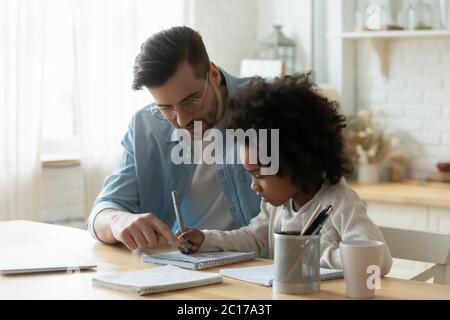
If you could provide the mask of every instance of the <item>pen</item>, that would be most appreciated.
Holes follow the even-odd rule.
[[[178,195],[177,191],[172,191],[171,196],[172,194],[172,200],[176,217],[180,230],[181,233],[185,232],[186,230],[184,223],[184,221],[179,208],[179,202]],[[189,250],[188,249],[186,244],[185,244],[183,249],[183,253],[187,254]]]
[[[322,206],[320,202],[306,223],[303,227],[301,233],[301,235],[304,235],[304,233],[309,227],[319,213]]]
[[[333,207],[331,205],[330,207],[326,213],[326,217],[324,219],[311,234],[312,235],[316,235],[320,232],[328,218],[332,215],[333,211]]]
[[[307,228],[302,234],[307,236],[314,235],[314,232],[317,232],[325,222],[333,208],[331,205],[329,205],[319,213],[315,219]]]

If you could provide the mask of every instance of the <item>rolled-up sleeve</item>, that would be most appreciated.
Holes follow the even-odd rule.
[[[139,196],[135,165],[134,140],[134,127],[132,121],[127,132],[122,141],[122,153],[118,163],[112,174],[106,178],[102,189],[94,204],[87,222],[87,228],[93,237],[98,239],[94,229],[95,220],[98,214],[106,209],[114,209],[127,212],[136,213],[139,211]]]
[[[268,258],[270,249],[269,246],[269,227],[272,208],[263,202],[261,202],[260,208],[261,210],[259,214],[251,220],[248,226],[241,227],[240,229],[228,231],[208,230],[202,230],[205,236],[204,241],[199,249],[199,252],[224,250],[225,251],[254,251],[258,256]]]

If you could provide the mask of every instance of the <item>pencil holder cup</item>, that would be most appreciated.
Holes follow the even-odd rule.
[[[320,234],[311,236],[301,236],[299,232],[281,232],[274,234],[274,260],[275,272],[272,285],[274,293],[295,294],[305,294],[316,293],[320,291]]]

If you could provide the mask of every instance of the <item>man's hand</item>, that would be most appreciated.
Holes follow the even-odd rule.
[[[199,249],[203,243],[205,238],[204,233],[199,230],[195,229],[188,229],[188,230],[182,233],[181,233],[179,229],[176,233],[176,235],[179,241],[178,246],[180,250],[184,249],[185,244],[186,245],[189,253],[195,252],[199,250]]]
[[[103,232],[104,236],[102,240],[111,243],[119,241],[126,245],[131,250],[139,248],[142,249],[160,244],[169,243],[175,246],[179,246],[181,241],[177,239],[168,226],[161,221],[152,213],[142,214],[133,214],[125,212],[113,211],[105,214],[101,213],[98,218],[99,227],[104,226],[108,226],[109,232]],[[97,234],[99,233],[96,228]]]

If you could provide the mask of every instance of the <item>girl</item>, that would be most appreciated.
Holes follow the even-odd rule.
[[[332,205],[335,211],[321,230],[321,267],[342,269],[339,248],[339,242],[343,240],[358,239],[384,240],[380,231],[367,215],[366,206],[346,182],[342,175],[348,172],[349,164],[344,154],[344,142],[342,130],[345,126],[345,118],[339,114],[337,103],[329,100],[320,94],[318,89],[311,80],[311,73],[274,79],[271,83],[257,77],[243,88],[229,103],[228,109],[231,114],[229,127],[236,129],[279,129],[279,169],[277,175],[265,176],[261,174],[261,165],[249,163],[249,141],[240,146],[240,157],[245,169],[252,175],[252,188],[262,199],[259,215],[252,219],[248,225],[236,230],[226,231],[189,229],[185,232],[176,234],[189,248],[190,252],[223,250],[230,251],[255,251],[259,256],[273,258],[273,233],[280,231],[292,231],[301,229],[319,204],[323,206]],[[385,245],[381,268],[382,276],[389,272],[392,262],[389,249]]]

